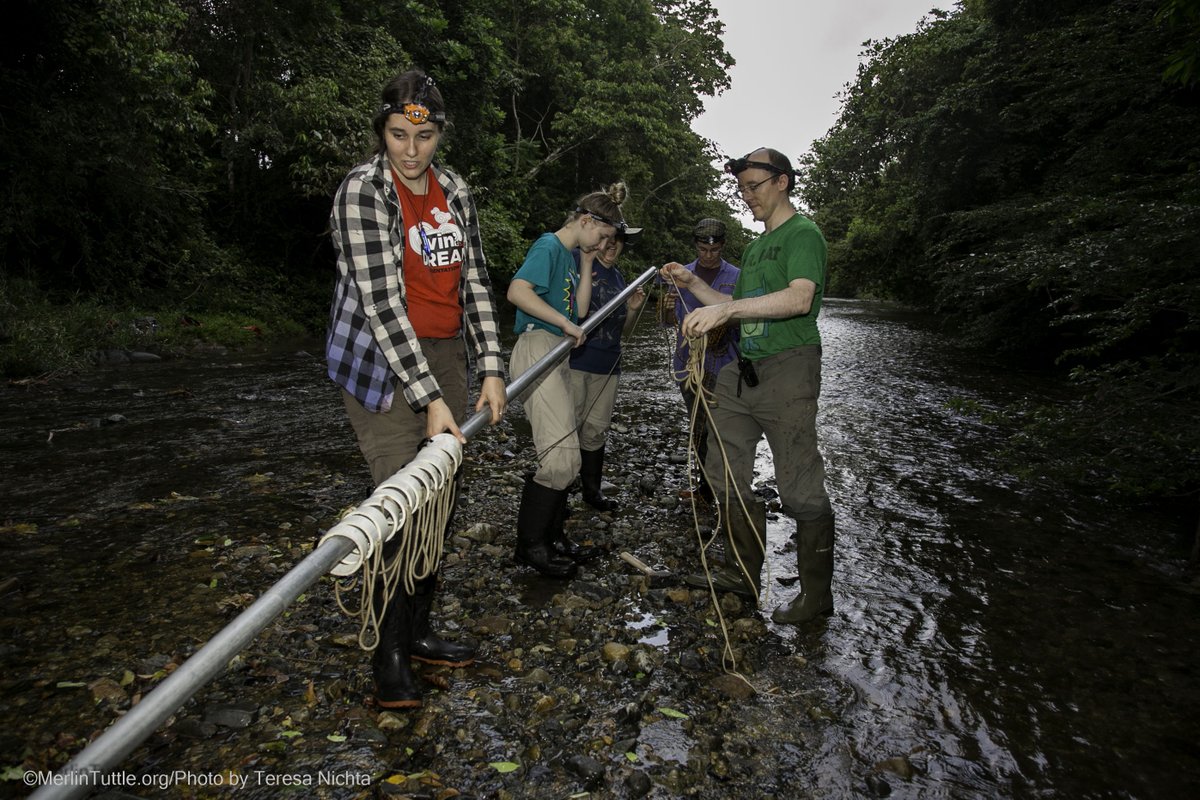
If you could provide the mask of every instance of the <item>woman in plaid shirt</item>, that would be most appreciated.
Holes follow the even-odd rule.
[[[496,315],[475,206],[470,189],[460,177],[432,162],[446,125],[444,99],[432,79],[417,69],[400,74],[385,87],[373,127],[378,141],[375,154],[351,170],[336,192],[331,220],[332,242],[337,253],[337,276],[326,347],[328,375],[341,389],[345,406],[376,485],[393,475],[415,456],[424,439],[447,431],[466,443],[458,424],[468,407],[467,348],[471,349],[482,384],[475,411],[490,407],[492,424],[499,422],[506,405],[503,363]],[[378,705],[385,708],[415,708],[422,702],[409,666],[409,659],[461,667],[472,662],[476,653],[472,646],[445,641],[433,633],[428,619],[437,575],[419,581],[412,596],[399,589],[384,613],[373,663]],[[390,559],[397,547],[384,550]]]

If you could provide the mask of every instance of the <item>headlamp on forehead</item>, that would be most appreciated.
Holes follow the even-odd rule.
[[[402,105],[385,104],[381,109],[381,113],[385,115],[394,113],[403,115],[411,124],[419,125],[431,122],[440,125],[445,124],[445,112],[431,112],[427,106],[421,103],[406,103]]]
[[[754,168],[761,169],[768,171],[774,175],[788,175],[786,171],[768,162],[756,161],[743,157],[744,158],[732,159],[728,160],[724,166],[725,171],[735,177],[745,170]]]
[[[593,219],[600,222],[614,227],[619,229],[624,226],[624,222],[615,222],[602,215],[589,211],[586,209],[581,207],[577,207],[574,213],[582,215],[586,214]]]

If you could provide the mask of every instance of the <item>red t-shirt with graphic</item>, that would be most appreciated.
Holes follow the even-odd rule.
[[[424,338],[455,338],[460,334],[463,315],[459,291],[464,248],[464,234],[450,213],[443,190],[430,170],[427,174],[427,194],[416,195],[404,185],[393,170],[393,179],[398,192],[405,229],[405,241],[403,271],[409,319],[417,336]]]

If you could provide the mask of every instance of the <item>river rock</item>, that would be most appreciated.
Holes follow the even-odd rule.
[[[886,759],[875,764],[873,769],[877,772],[884,771],[896,775],[906,781],[910,781],[914,777],[915,771],[913,765],[905,755],[899,755]]]
[[[178,720],[171,728],[180,736],[193,739],[208,739],[215,735],[218,729],[215,723],[202,720],[197,717],[189,717]]]
[[[610,663],[624,662],[628,657],[631,649],[627,646],[616,642],[607,642],[602,649],[602,656],[605,662]]]
[[[568,758],[567,767],[581,779],[589,787],[595,787],[604,781],[604,766],[597,760],[587,756],[578,754]]]
[[[745,700],[756,694],[756,690],[743,677],[733,674],[722,674],[714,678],[711,684],[712,688],[721,694],[735,701]]]
[[[625,778],[625,786],[631,797],[644,797],[649,793],[652,787],[652,782],[643,770],[634,770]]]
[[[215,705],[206,709],[205,721],[221,726],[236,729],[242,729],[248,727],[255,719],[255,710],[253,706],[230,705]]]
[[[111,678],[105,677],[97,680],[88,685],[93,697],[96,702],[107,702],[118,704],[128,699],[127,693],[119,683]]]

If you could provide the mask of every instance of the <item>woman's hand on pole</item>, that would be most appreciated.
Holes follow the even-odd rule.
[[[485,405],[490,408],[491,413],[490,426],[499,423],[506,409],[507,401],[506,391],[504,382],[500,377],[484,377],[481,387],[480,395],[475,407],[477,413],[483,410]]]
[[[578,347],[583,345],[586,339],[586,334],[579,325],[572,323],[568,320],[564,320],[562,328],[565,336],[569,338],[574,339],[575,343],[574,347]]]
[[[630,311],[636,311],[644,304],[646,297],[644,290],[640,286],[627,298],[627,306]]]
[[[426,407],[427,420],[426,425],[426,439],[441,433],[452,433],[462,444],[466,444],[467,440],[460,430],[448,405],[443,399],[439,397],[429,403]]]

